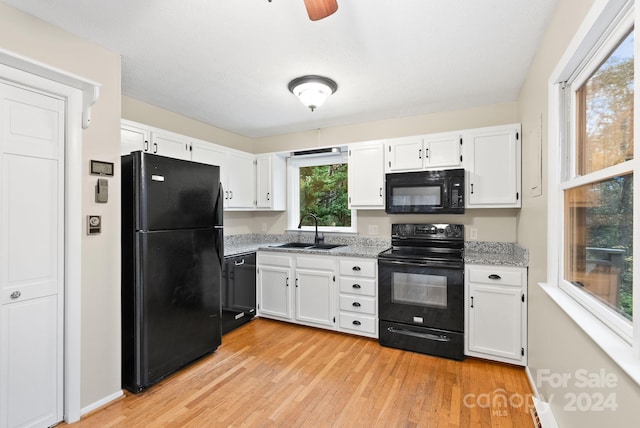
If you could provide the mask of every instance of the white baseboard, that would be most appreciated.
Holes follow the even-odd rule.
[[[529,366],[528,365],[525,369],[527,376],[529,382],[535,396],[535,397],[540,398],[539,392],[538,392],[536,383],[530,370]]]
[[[558,428],[558,426],[550,406],[549,403],[542,401],[536,383],[528,365],[525,369],[528,380],[535,396],[533,399],[534,409],[532,409],[532,416],[535,427],[541,426],[543,428]]]
[[[97,409],[117,399],[118,399],[124,395],[122,390],[119,390],[85,407],[81,409],[81,415],[84,415]]]
[[[535,414],[534,414],[532,409],[532,416],[535,427],[548,428],[559,428],[549,404],[538,399],[534,397],[533,402],[534,402]]]

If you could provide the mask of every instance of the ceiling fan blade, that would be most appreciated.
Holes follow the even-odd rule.
[[[322,19],[336,12],[338,8],[337,0],[304,0],[304,1],[310,20],[315,21]]]

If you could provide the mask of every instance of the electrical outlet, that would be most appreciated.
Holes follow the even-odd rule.
[[[478,239],[477,232],[477,228],[470,228],[469,231],[469,239],[472,240],[476,240]]]
[[[371,235],[377,236],[379,232],[378,231],[378,225],[369,225],[368,228],[368,234]]]

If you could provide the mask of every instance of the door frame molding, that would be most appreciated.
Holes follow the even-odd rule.
[[[0,79],[64,98],[66,103],[65,126],[65,163],[64,206],[65,210],[64,255],[65,278],[64,295],[63,402],[63,417],[65,422],[70,423],[78,421],[81,415],[81,302],[83,221],[82,220],[82,136],[83,124],[89,125],[90,113],[89,107],[97,100],[100,85],[82,78],[5,50],[0,49]]]

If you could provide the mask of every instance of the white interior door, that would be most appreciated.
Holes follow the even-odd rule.
[[[63,348],[64,290],[64,145],[65,101],[28,90],[0,83],[0,255],[1,259],[0,282],[0,427],[50,426],[60,421],[63,415]]]

